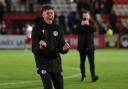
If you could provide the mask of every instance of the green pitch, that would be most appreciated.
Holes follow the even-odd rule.
[[[97,82],[93,83],[91,82],[90,73],[89,69],[88,60],[86,61],[87,73],[87,77],[86,81],[82,82],[80,81],[81,75],[80,77],[79,62],[79,55],[77,51],[75,50],[70,50],[68,54],[66,55],[62,55],[63,70],[64,80],[64,85],[65,89],[128,89],[128,49],[97,49],[96,52],[95,62],[96,64],[96,72],[99,76],[99,80]],[[0,50],[0,89],[42,89],[42,85],[41,80],[39,76],[36,72],[35,63],[33,55],[31,52],[31,51],[24,52],[24,50]]]

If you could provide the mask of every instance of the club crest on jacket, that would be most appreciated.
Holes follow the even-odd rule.
[[[58,36],[58,32],[57,31],[53,31],[53,34],[56,38]]]

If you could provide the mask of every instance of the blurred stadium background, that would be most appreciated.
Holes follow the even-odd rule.
[[[128,48],[128,1],[126,0],[62,0],[64,1],[58,0],[0,0],[0,48],[24,48],[24,41],[25,37],[24,36],[27,28],[26,24],[29,24],[33,26],[34,22],[34,19],[39,16],[40,16],[40,12],[42,5],[49,4],[51,4],[54,8],[56,12],[56,21],[61,27],[64,31],[65,35],[65,39],[71,44],[72,48],[76,48],[77,44],[77,42],[76,27],[81,18],[81,12],[85,9],[89,10],[92,14],[92,19],[97,25],[97,29],[95,33],[95,46],[98,48],[104,48],[108,47],[115,48]],[[107,36],[106,33],[108,29],[112,29],[114,34],[112,35],[114,36]]]
[[[67,55],[63,56],[63,62],[65,82],[65,89],[86,89],[84,88],[91,89],[128,89],[127,81],[128,83],[128,74],[127,67],[128,59],[127,61],[128,55],[127,56],[128,49],[128,0],[0,0],[0,89],[42,89],[41,87],[42,85],[38,75],[36,74],[35,67],[34,59],[32,54],[30,50],[24,52],[25,44],[25,36],[27,28],[27,24],[34,26],[34,19],[40,16],[40,11],[42,6],[46,4],[51,4],[54,8],[56,12],[56,21],[64,31],[65,35],[65,40],[70,44],[72,49]],[[96,47],[96,64],[97,72],[100,76],[100,80],[95,83],[91,83],[89,76],[87,81],[82,83],[79,81],[80,77],[79,70],[79,56],[76,50],[74,50],[77,46],[77,42],[76,27],[81,18],[81,12],[85,9],[90,11],[92,16],[92,20],[96,23],[97,27],[95,34],[94,42]],[[108,29],[113,29],[113,35],[107,35],[106,33]],[[31,48],[31,45],[28,46]]]

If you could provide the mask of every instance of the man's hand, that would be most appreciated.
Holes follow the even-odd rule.
[[[68,50],[70,47],[70,45],[66,42],[64,46],[63,47],[63,51]]]
[[[89,21],[87,20],[82,20],[81,25],[89,25]]]
[[[46,47],[47,45],[45,41],[41,40],[40,39],[39,46],[41,49],[42,49]]]

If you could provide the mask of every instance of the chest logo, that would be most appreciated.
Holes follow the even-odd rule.
[[[42,69],[41,72],[44,76],[47,72],[47,71]]]
[[[58,32],[57,31],[53,31],[53,34],[56,38],[58,36]]]
[[[44,35],[45,30],[43,28],[42,32]]]

